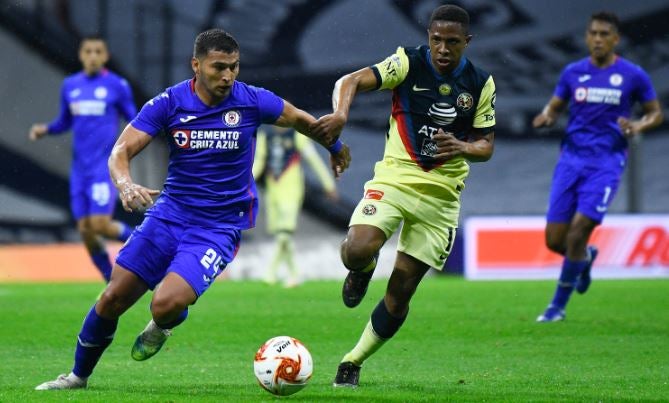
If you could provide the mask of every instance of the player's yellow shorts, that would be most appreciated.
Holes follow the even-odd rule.
[[[453,247],[457,226],[460,206],[459,199],[446,200],[442,197],[434,197],[428,185],[415,185],[409,186],[376,181],[373,179],[365,184],[365,195],[356,208],[351,218],[349,225],[372,225],[382,230],[388,239],[398,229],[399,225],[403,223],[399,238],[398,250],[407,254],[425,263],[438,270],[442,269]]]

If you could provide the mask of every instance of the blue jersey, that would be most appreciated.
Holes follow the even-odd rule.
[[[617,123],[619,117],[629,118],[635,102],[646,103],[657,98],[647,73],[638,66],[623,58],[617,56],[615,62],[606,68],[599,68],[592,64],[588,57],[568,65],[562,73],[554,93],[558,97],[569,102],[569,121],[565,137],[562,143],[562,155],[593,164],[600,164],[609,161],[618,163],[626,157],[627,141]]]
[[[283,111],[284,104],[282,99],[271,92],[236,81],[229,96],[216,106],[207,106],[197,96],[194,86],[195,80],[191,79],[177,84],[146,103],[131,125],[137,129],[155,137],[161,130],[167,135],[170,151],[170,160],[163,192],[147,215],[175,222],[182,222],[209,228],[229,228],[246,229],[254,226],[257,213],[257,192],[252,173],[257,128],[264,123],[274,123]]]
[[[126,80],[104,68],[97,74],[89,76],[82,72],[69,76],[64,80],[61,90],[60,112],[58,118],[48,125],[48,133],[53,134],[62,133],[72,128],[73,134],[73,157],[72,172],[79,176],[108,175],[107,161],[119,133],[119,118],[121,114],[128,122],[134,118],[137,112],[134,104],[131,90]]]

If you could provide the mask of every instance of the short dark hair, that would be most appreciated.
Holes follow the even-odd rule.
[[[470,20],[468,12],[462,8],[458,6],[452,5],[442,5],[434,10],[431,16],[429,21],[428,28],[431,27],[434,21],[439,21],[456,22],[461,24],[465,33],[468,33]]]
[[[104,38],[98,34],[90,34],[83,36],[80,41],[79,47],[81,48],[86,41],[100,41],[104,43],[106,46],[106,42]]]
[[[616,31],[619,31],[620,21],[616,14],[612,12],[606,11],[601,11],[595,13],[591,15],[589,23],[591,23],[595,20],[605,22],[610,24],[614,27]]]
[[[232,35],[221,29],[216,28],[214,29],[210,29],[199,34],[196,39],[194,44],[193,57],[200,58],[206,56],[210,50],[219,51],[226,53],[232,53],[239,52],[239,45]]]

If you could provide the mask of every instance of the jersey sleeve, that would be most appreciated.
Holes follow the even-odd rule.
[[[163,92],[146,103],[134,119],[130,123],[133,127],[154,137],[162,130],[168,126],[169,95],[167,92]]]
[[[652,85],[651,79],[647,73],[643,69],[639,67],[639,72],[637,80],[638,83],[635,92],[636,99],[642,103],[646,103],[657,99],[657,95]]]
[[[66,131],[71,127],[72,123],[72,116],[69,108],[68,101],[66,96],[67,90],[66,83],[64,82],[61,88],[60,99],[60,105],[59,114],[57,118],[47,125],[47,132],[50,134],[58,134],[62,133]]]
[[[371,67],[377,79],[378,85],[378,89],[393,89],[403,82],[409,71],[409,60],[403,47],[398,47],[396,53],[388,57],[384,60],[372,66]]]
[[[477,128],[487,128],[494,127],[496,123],[495,116],[495,112],[496,90],[493,78],[489,76],[482,89],[481,93],[473,121],[472,127]]]
[[[267,154],[267,144],[266,135],[263,129],[259,129],[257,133],[256,144],[256,148],[255,152],[253,165],[252,170],[253,177],[257,180],[261,176],[265,169],[265,165]]]
[[[301,133],[296,133],[296,147],[302,156],[307,162],[318,178],[323,188],[327,192],[331,192],[335,190],[335,182],[327,167],[316,150],[312,141]]]
[[[569,100],[571,95],[571,91],[569,85],[567,77],[568,73],[567,67],[562,72],[559,79],[555,89],[553,95],[563,100]]]
[[[137,114],[137,110],[133,99],[132,90],[127,80],[121,78],[119,84],[119,99],[117,105],[118,108],[121,113],[126,121],[129,122],[133,120]]]
[[[261,123],[274,123],[281,115],[283,113],[284,103],[283,99],[276,95],[274,93],[263,88],[256,88],[258,107],[260,114]]]

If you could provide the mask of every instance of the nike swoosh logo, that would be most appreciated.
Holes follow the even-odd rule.
[[[414,84],[412,88],[412,90],[416,92],[424,91],[428,91],[431,89],[427,88],[422,88],[418,87]]]
[[[587,81],[592,77],[589,75],[585,75],[578,78],[578,80],[579,82],[583,82]]]
[[[183,124],[184,123],[188,122],[197,118],[197,116],[189,115],[188,116],[184,118],[180,118],[180,120]]]

